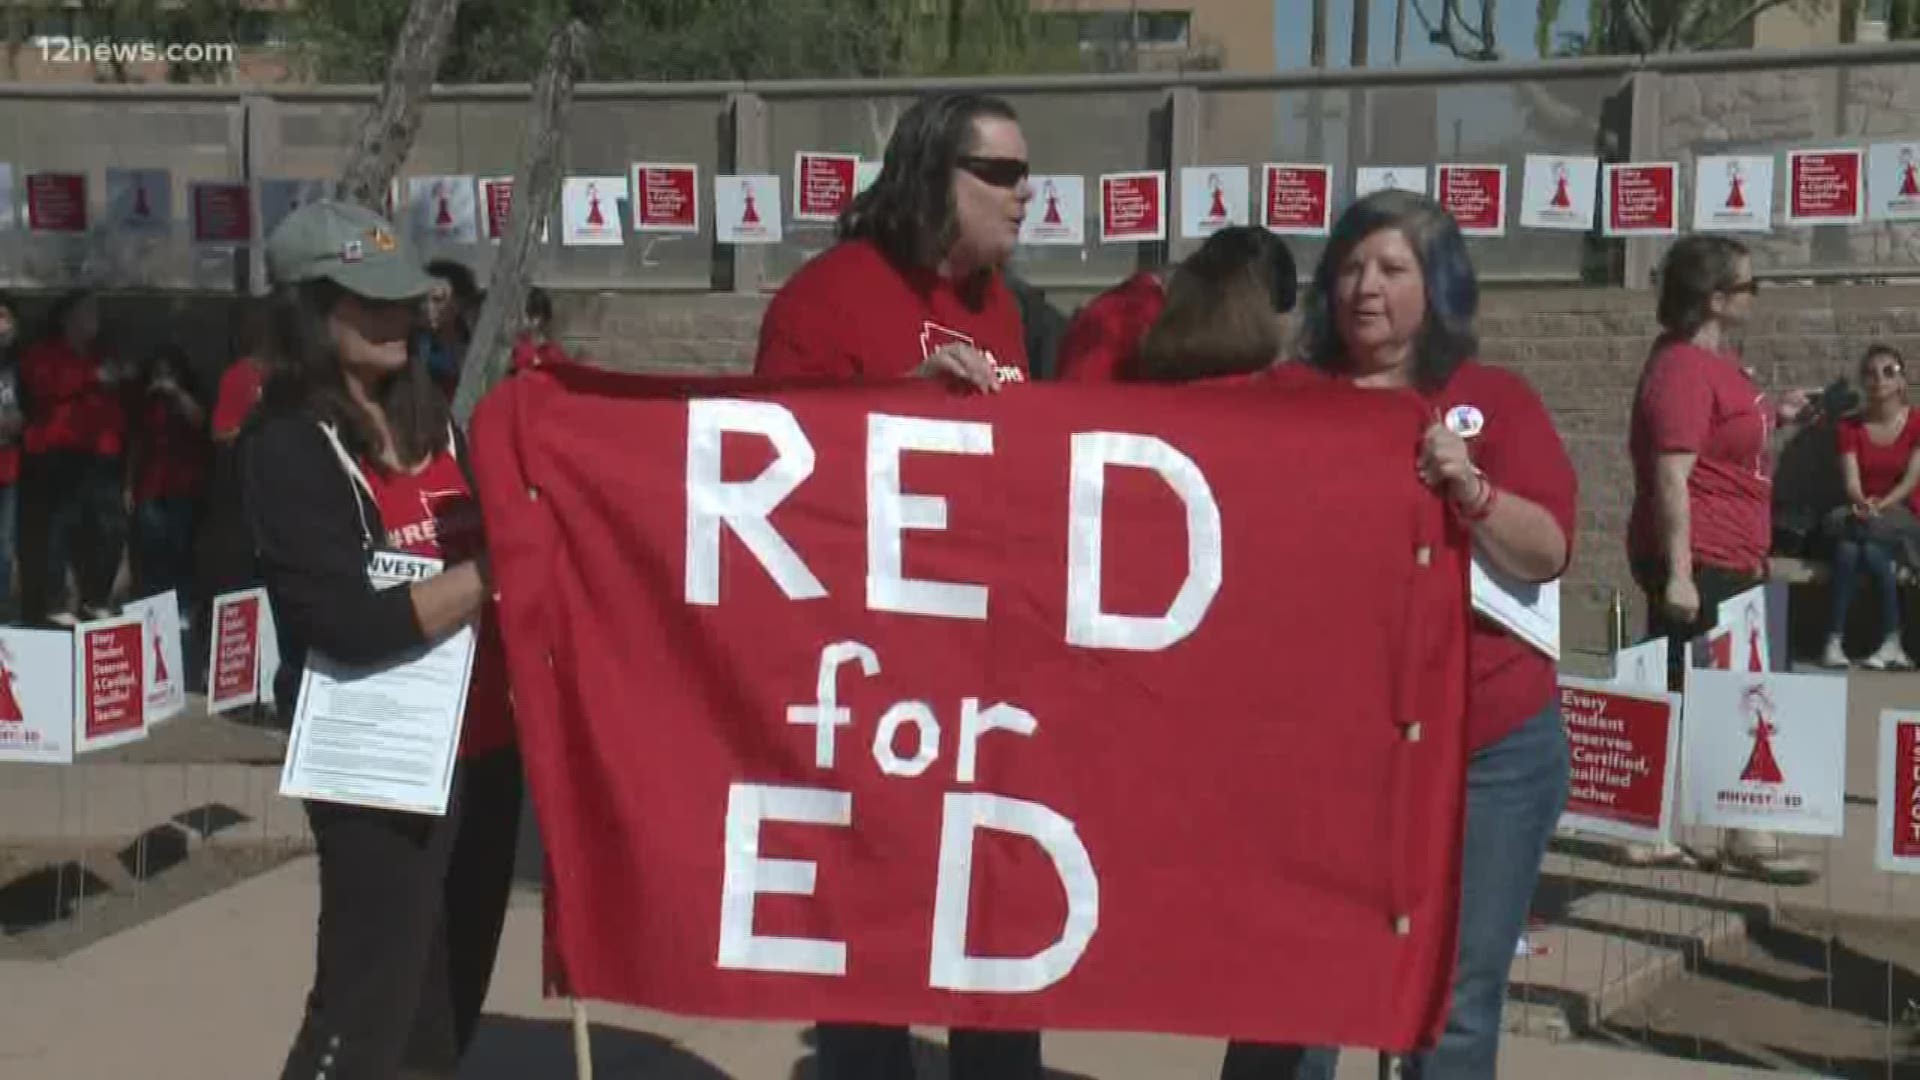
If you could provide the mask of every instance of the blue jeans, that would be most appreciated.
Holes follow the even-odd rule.
[[[127,528],[121,458],[58,451],[43,456],[42,464],[51,501],[47,531],[48,604],[56,610],[62,605],[69,566],[74,571],[81,605],[104,607],[109,600],[124,551]]]
[[[1569,785],[1569,751],[1557,699],[1504,738],[1473,753],[1468,766],[1458,961],[1454,977],[1452,1004],[1441,1039],[1433,1050],[1407,1059],[1402,1076],[1423,1080],[1480,1080],[1494,1077],[1509,973],[1538,879],[1542,859],[1566,802]],[[1222,1067],[1221,1080],[1333,1080],[1337,1049],[1232,1043]]]
[[[140,502],[136,507],[136,526],[138,542],[140,594],[148,597],[177,588],[182,615],[192,610],[191,586],[194,572],[195,502],[189,497],[164,497]]]
[[[1835,544],[1832,572],[1831,635],[1844,638],[1851,601],[1858,589],[1862,564],[1873,579],[1880,596],[1881,630],[1873,639],[1877,644],[1900,631],[1899,590],[1892,550],[1883,544],[1868,540],[1840,539]]]

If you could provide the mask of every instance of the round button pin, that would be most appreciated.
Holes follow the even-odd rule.
[[[1476,407],[1471,405],[1458,405],[1447,411],[1445,418],[1445,424],[1449,430],[1463,438],[1473,438],[1483,430],[1485,421],[1483,413]]]

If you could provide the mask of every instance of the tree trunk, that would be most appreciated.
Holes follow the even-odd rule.
[[[451,37],[460,0],[411,0],[407,16],[388,66],[386,79],[377,101],[367,115],[335,193],[338,199],[385,212],[385,194],[413,144],[432,85]]]
[[[586,53],[587,28],[573,20],[555,30],[534,89],[532,106],[512,190],[510,217],[483,303],[469,342],[453,406],[455,416],[464,428],[481,398],[505,376],[513,342],[523,327],[526,296],[531,284],[535,246],[542,224],[556,203],[563,173],[560,149],[576,81]]]

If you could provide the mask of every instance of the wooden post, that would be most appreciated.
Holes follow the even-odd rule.
[[[569,999],[571,1018],[576,1076],[576,1080],[593,1080],[593,1065],[590,1038],[590,1025],[585,1003],[577,999]]]
[[[505,376],[512,342],[524,322],[525,302],[533,271],[532,258],[541,223],[551,214],[562,179],[561,146],[576,80],[584,56],[587,30],[581,22],[571,21],[554,31],[534,90],[533,101],[512,192],[509,220],[493,270],[485,299],[471,336],[453,406],[456,419],[464,428],[482,396]]]
[[[335,192],[338,199],[384,212],[384,196],[412,147],[434,80],[451,36],[460,0],[411,0],[408,14],[390,61],[382,91],[365,119]]]

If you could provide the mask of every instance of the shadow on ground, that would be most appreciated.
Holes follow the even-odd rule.
[[[458,1080],[526,1080],[532,1078],[563,1080],[576,1076],[571,1024],[564,1019],[544,1020],[489,1015],[483,1021]],[[590,1027],[594,1080],[747,1080],[734,1078],[707,1061],[664,1038],[655,1035],[595,1024]]]

